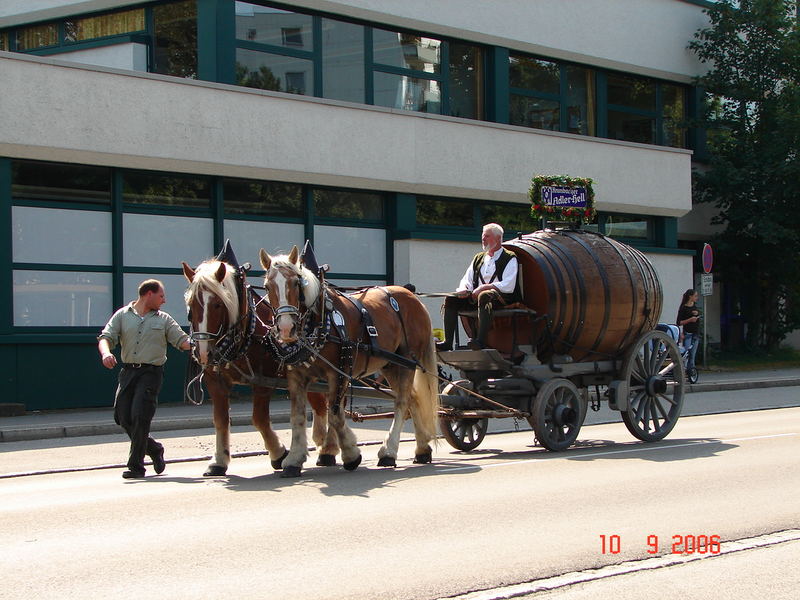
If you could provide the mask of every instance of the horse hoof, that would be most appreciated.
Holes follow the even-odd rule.
[[[427,452],[427,453],[416,455],[413,462],[415,464],[427,464],[432,462],[432,452]]]
[[[379,459],[378,464],[379,467],[396,467],[396,458],[389,456],[384,456]]]
[[[282,463],[284,459],[285,459],[289,452],[288,449],[286,449],[281,457],[277,459],[271,460],[271,465],[274,470],[281,470],[282,468]]]
[[[282,471],[280,475],[281,478],[295,478],[300,477],[301,473],[301,467],[297,466],[285,466]]]
[[[343,466],[346,470],[351,471],[355,470],[359,465],[360,464],[362,459],[361,455],[360,454],[357,458],[352,461],[344,463]]]
[[[221,476],[226,475],[227,468],[217,465],[210,465],[203,475],[206,477]]]
[[[323,466],[328,467],[336,465],[336,460],[335,455],[327,454],[319,454],[316,464],[318,466]]]

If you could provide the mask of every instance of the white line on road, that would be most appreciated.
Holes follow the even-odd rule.
[[[697,554],[667,555],[635,561],[629,561],[599,568],[572,572],[548,578],[487,590],[472,592],[462,595],[447,597],[447,600],[504,600],[536,593],[550,591],[581,583],[585,583],[616,576],[680,565],[700,560],[714,558],[731,553],[800,540],[800,530],[792,529],[754,537],[722,542],[718,554]]]
[[[465,470],[471,470],[513,466],[531,463],[548,461],[558,458],[570,459],[583,458],[591,458],[616,454],[664,450],[685,447],[746,441],[784,437],[797,435],[796,432],[720,440],[714,440],[657,446],[652,445],[631,447],[623,449],[600,452],[566,453],[562,454],[549,453],[544,457],[498,463],[474,465],[455,467],[443,466],[436,469],[445,472],[451,472]]]

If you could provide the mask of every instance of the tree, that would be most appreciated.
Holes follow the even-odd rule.
[[[798,29],[798,2],[784,0],[720,0],[707,11],[711,26],[697,32],[690,47],[710,70],[696,81],[707,93],[706,107],[698,125],[706,129],[710,161],[705,170],[695,172],[694,185],[695,201],[714,203],[719,210],[712,223],[725,225],[725,230],[714,239],[721,272],[740,300],[742,314],[748,324],[746,345],[769,351],[776,348],[788,333],[800,327],[800,205],[798,193],[800,178],[800,35]]]

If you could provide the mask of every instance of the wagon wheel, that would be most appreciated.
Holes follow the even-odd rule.
[[[537,394],[532,400],[531,415],[528,420],[534,430],[537,440],[547,449],[553,451],[564,451],[575,442],[586,415],[587,409],[587,399],[570,380],[559,378],[555,378],[546,382],[539,390]]]
[[[651,331],[642,335],[631,348],[626,356],[621,380],[629,384],[627,409],[621,411],[622,418],[629,431],[638,439],[649,442],[661,440],[673,429],[681,413],[684,391],[684,366],[677,346],[670,336],[660,331]]]
[[[488,418],[455,418],[443,416],[438,419],[443,436],[452,447],[462,451],[470,451],[478,447],[485,437],[488,427]],[[449,395],[468,396],[467,392],[453,384],[464,387],[471,388],[471,382],[467,380],[458,380],[445,386],[442,391],[442,395]]]

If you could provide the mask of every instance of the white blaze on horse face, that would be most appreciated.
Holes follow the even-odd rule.
[[[202,311],[202,318],[198,326],[198,331],[203,332],[208,332],[208,318],[209,312],[208,307],[208,303],[212,295],[208,290],[201,290],[198,298]],[[208,347],[209,345],[207,340],[202,340],[197,342],[197,348],[201,365],[206,365],[208,362]]]
[[[279,316],[276,320],[276,324],[279,334],[280,339],[285,342],[293,342],[295,339],[292,333],[295,324],[291,314],[285,314]],[[286,306],[289,302],[287,292],[287,279],[279,269],[275,269],[275,273],[272,279],[277,291],[278,297],[278,307]]]

